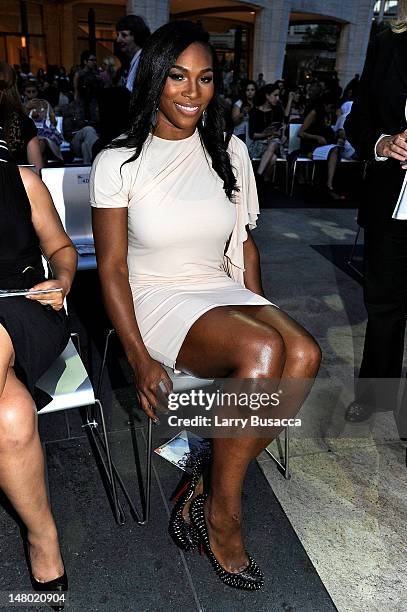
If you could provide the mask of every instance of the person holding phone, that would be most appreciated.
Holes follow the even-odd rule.
[[[67,589],[67,579],[60,551],[56,527],[47,496],[44,473],[44,459],[37,426],[37,411],[52,399],[35,388],[36,382],[62,352],[69,338],[69,328],[63,302],[70,289],[76,268],[76,251],[63,228],[48,191],[38,176],[29,168],[19,168],[11,160],[3,128],[0,123],[0,285],[3,295],[0,299],[0,486],[25,526],[25,540],[33,587],[40,591],[59,591]],[[43,253],[54,273],[53,280],[46,280],[42,260]],[[10,297],[14,290],[33,290],[26,295]],[[3,80],[0,84],[0,98],[8,83]],[[9,296],[3,297],[6,289]]]
[[[283,138],[284,110],[280,100],[280,88],[278,83],[266,85],[260,93],[264,98],[264,102],[259,106],[252,109],[249,113],[249,133],[250,143],[248,143],[249,154],[251,159],[260,159],[260,163],[256,173],[260,176],[264,176],[265,181],[271,180],[274,166],[276,162],[281,145],[284,144]]]

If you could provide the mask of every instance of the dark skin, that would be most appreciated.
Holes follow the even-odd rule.
[[[216,307],[198,319],[191,327],[178,355],[177,367],[198,377],[273,378],[315,378],[320,362],[320,349],[308,333],[280,310],[273,306]],[[127,208],[107,209],[93,209],[94,232],[99,271],[107,311],[117,331],[135,375],[135,384],[139,394],[142,407],[148,416],[155,418],[153,407],[157,405],[160,394],[159,386],[162,381],[167,391],[171,390],[171,382],[161,364],[150,357],[143,343],[136,321],[128,276],[127,259]],[[266,439],[215,439],[213,445],[213,460],[210,492],[205,509],[211,545],[218,560],[226,570],[239,573],[248,563],[241,533],[241,488],[248,465],[281,431],[275,428]],[[207,49],[199,44],[192,44],[180,55],[167,80],[159,106],[155,135],[167,140],[179,140],[193,135],[201,115],[214,95],[212,59]],[[245,274],[244,279],[246,287],[255,293],[263,295],[258,250],[249,232],[244,247]],[[305,397],[289,396],[280,409],[285,416],[296,415]],[[202,489],[199,484],[196,493]]]

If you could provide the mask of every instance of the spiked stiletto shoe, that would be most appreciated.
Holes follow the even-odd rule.
[[[249,563],[240,573],[233,573],[229,572],[222,567],[216,558],[211,548],[204,513],[204,502],[207,496],[202,494],[194,498],[190,507],[190,511],[191,522],[199,536],[200,543],[209,559],[219,579],[227,585],[231,587],[243,590],[258,590],[262,588],[264,584],[264,577],[262,572],[257,564],[252,557],[248,554]]]
[[[177,495],[172,498],[175,504],[172,510],[168,528],[169,533],[172,539],[177,546],[186,552],[195,549],[199,542],[199,536],[193,525],[184,520],[183,513],[184,507],[191,499],[202,475],[205,468],[209,462],[210,458],[210,451],[209,449],[202,452],[195,457],[189,458],[189,465],[192,465],[192,470],[191,477],[180,490]]]

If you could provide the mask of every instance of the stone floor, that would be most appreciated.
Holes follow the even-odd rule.
[[[323,351],[323,360],[319,379],[301,412],[303,427],[292,435],[291,480],[284,480],[266,454],[258,460],[277,497],[334,602],[340,612],[401,612],[407,610],[407,568],[406,553],[407,531],[407,484],[406,449],[399,439],[393,416],[390,412],[377,414],[364,425],[346,425],[343,416],[345,407],[353,398],[353,374],[360,364],[365,323],[361,286],[347,274],[346,258],[355,234],[355,212],[351,210],[295,209],[265,210],[256,236],[261,252],[268,254],[263,266],[265,283],[272,298],[311,332],[319,342]],[[335,251],[342,254],[342,261],[335,261]]]

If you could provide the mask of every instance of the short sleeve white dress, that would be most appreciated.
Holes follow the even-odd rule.
[[[179,141],[167,140],[154,136],[148,138],[138,159],[122,166],[134,153],[129,149],[110,149],[100,152],[93,165],[90,180],[90,200],[93,207],[107,208],[128,207],[128,258],[129,280],[133,296],[136,319],[144,342],[151,356],[165,365],[175,369],[178,353],[189,330],[195,321],[206,312],[216,307],[230,305],[271,305],[270,301],[244,288],[243,242],[247,239],[246,227],[255,228],[259,210],[255,181],[246,145],[234,135],[230,141],[229,152],[240,190],[232,203],[226,196],[221,179],[212,168],[210,157],[204,149],[198,131],[191,136]]]

